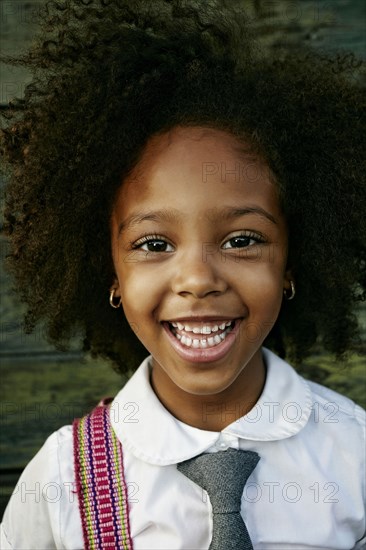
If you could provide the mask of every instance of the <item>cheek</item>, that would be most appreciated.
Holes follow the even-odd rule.
[[[145,270],[127,268],[119,271],[118,276],[121,294],[122,304],[126,317],[129,322],[135,322],[139,319],[141,320],[153,316],[155,311],[158,307],[162,299],[163,293],[163,285],[161,277],[156,277],[149,271],[149,277],[146,276]]]
[[[277,316],[282,302],[283,286],[283,276],[282,271],[275,269],[270,265],[264,266],[262,264],[261,269],[248,270],[246,276],[243,276],[243,281],[241,285],[242,290],[245,301],[248,300],[248,305],[253,316],[265,315],[269,317]]]

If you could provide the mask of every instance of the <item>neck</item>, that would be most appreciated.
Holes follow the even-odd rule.
[[[263,390],[266,375],[266,371],[261,352],[256,354],[231,385],[223,391],[212,395],[198,395],[189,393],[175,385],[163,369],[154,367],[151,376],[151,383],[155,393],[166,409],[179,420],[191,426],[208,431],[220,431],[249,412],[255,405]]]

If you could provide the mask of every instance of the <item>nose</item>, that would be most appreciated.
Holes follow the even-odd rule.
[[[202,298],[211,293],[220,294],[226,291],[228,286],[222,269],[220,269],[220,254],[205,255],[201,247],[195,247],[181,257],[174,267],[174,273],[171,280],[171,284],[173,292],[182,296],[191,295],[197,298]]]

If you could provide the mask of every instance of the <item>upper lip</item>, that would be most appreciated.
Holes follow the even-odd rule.
[[[171,322],[169,323],[176,322],[202,322],[225,321],[230,321],[239,318],[239,316],[233,316],[211,315],[204,315],[200,316],[194,315],[196,316],[182,316],[177,318],[171,319],[167,319],[166,322]]]

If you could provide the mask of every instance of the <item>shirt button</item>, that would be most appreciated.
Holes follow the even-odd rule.
[[[226,442],[221,440],[216,443],[216,448],[220,450],[224,450],[228,449],[228,446]]]

